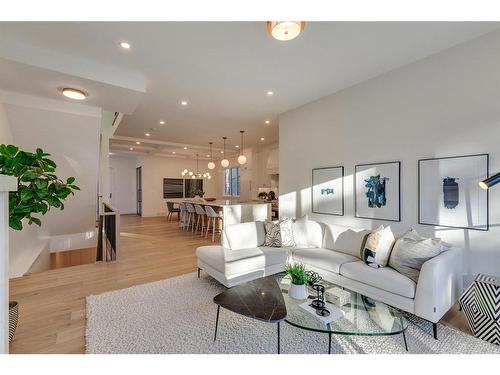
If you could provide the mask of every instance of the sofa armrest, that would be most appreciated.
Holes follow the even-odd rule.
[[[415,302],[415,314],[436,324],[441,318],[457,301],[462,291],[463,280],[462,249],[452,248],[431,259],[424,263],[421,269],[416,289]]]

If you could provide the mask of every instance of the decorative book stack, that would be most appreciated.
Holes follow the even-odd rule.
[[[325,316],[320,316],[315,308],[311,306],[310,299],[306,302],[301,304],[300,307],[307,311],[325,324],[333,323],[334,322],[345,317],[345,312],[333,305],[325,302],[325,308],[328,310],[329,314]]]
[[[326,298],[327,300],[340,307],[350,303],[351,294],[349,292],[342,289],[338,287],[334,287],[329,289],[325,292]]]

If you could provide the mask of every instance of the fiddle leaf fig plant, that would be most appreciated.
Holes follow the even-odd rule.
[[[67,178],[65,182],[55,175],[56,163],[48,158],[49,154],[38,148],[32,153],[21,150],[17,146],[0,144],[0,174],[15,176],[18,181],[18,191],[9,193],[9,226],[16,230],[23,230],[23,220],[27,220],[29,225],[34,224],[41,226],[41,219],[35,215],[40,214],[45,215],[52,207],[64,210],[63,202],[70,195],[74,195],[74,191],[79,190],[74,177]]]

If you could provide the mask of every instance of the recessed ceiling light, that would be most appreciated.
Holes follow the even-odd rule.
[[[176,154],[176,152],[174,151],[172,151],[172,154]]]
[[[145,133],[145,136],[149,137],[151,134],[149,133]]]
[[[142,143],[138,141],[134,142],[138,145],[140,145]]]
[[[265,124],[270,124],[270,120],[265,120]]]
[[[160,125],[164,125],[165,123],[165,121],[161,120],[159,122]]]
[[[239,145],[235,145],[235,148],[239,148]]]
[[[130,43],[124,41],[120,43],[120,46],[124,49],[130,49],[131,47]]]
[[[267,91],[267,95],[270,96],[274,95],[274,92],[272,91]]]
[[[114,153],[110,152],[109,151],[108,155],[114,155]]]
[[[63,88],[62,90],[62,94],[67,97],[74,100],[82,100],[86,99],[88,95],[84,92],[84,91],[72,88]]]
[[[211,156],[208,154],[205,156],[208,158]]]
[[[188,104],[189,103],[185,100],[183,100],[179,103],[183,106],[187,106]]]
[[[132,151],[135,149],[132,147],[129,148],[131,152]]]
[[[182,149],[187,150],[187,146],[183,146],[185,147]]]
[[[263,141],[266,139],[263,137],[261,137],[260,140]]]
[[[220,153],[223,154],[225,152],[221,150]]]

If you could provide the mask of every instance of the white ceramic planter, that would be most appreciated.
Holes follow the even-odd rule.
[[[308,295],[307,289],[305,284],[301,285],[298,285],[291,283],[290,286],[288,293],[290,297],[299,300],[307,299]]]

